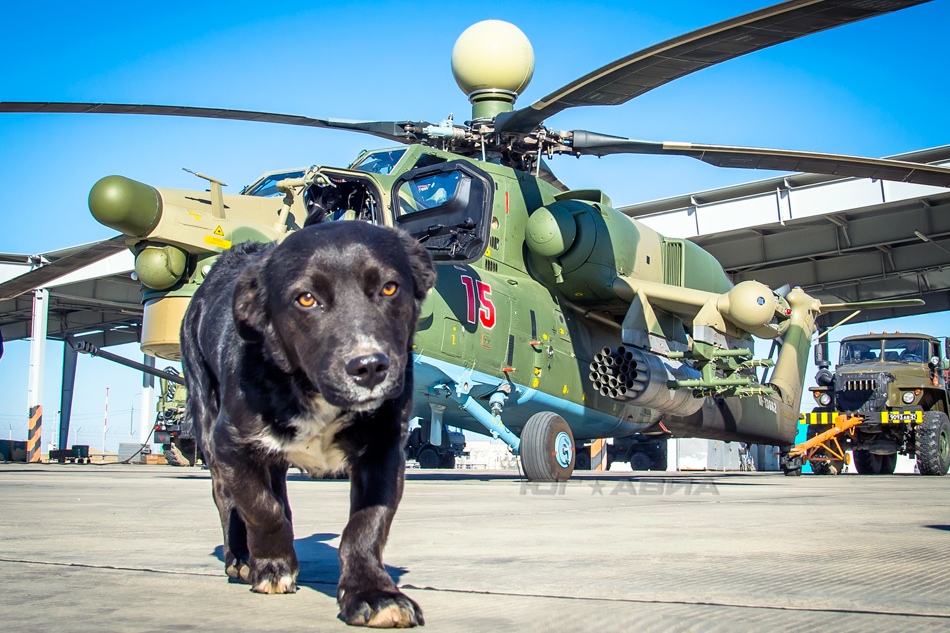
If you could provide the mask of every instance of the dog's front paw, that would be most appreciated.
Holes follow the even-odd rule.
[[[348,625],[367,626],[377,628],[404,628],[425,625],[422,611],[418,604],[405,595],[397,591],[374,591],[356,592],[340,590],[339,603],[341,608],[340,616]]]
[[[295,593],[297,589],[296,583],[297,571],[296,567],[286,562],[273,560],[265,562],[255,561],[255,565],[251,570],[249,581],[253,592],[268,594],[276,594]]]

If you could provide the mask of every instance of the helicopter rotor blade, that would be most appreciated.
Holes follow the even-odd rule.
[[[411,143],[420,139],[412,129],[421,129],[430,125],[426,122],[399,121],[355,121],[339,119],[318,119],[304,116],[252,111],[198,107],[135,104],[62,102],[0,102],[0,113],[56,113],[79,114],[125,114],[174,116],[260,122],[310,127],[349,130],[368,134],[401,143]]]
[[[817,32],[920,4],[930,0],[885,0],[878,2],[863,0],[790,0],[696,30],[652,46],[610,63],[562,87],[525,108],[497,115],[495,119],[495,132],[528,133],[552,115],[572,107],[602,105],[620,105],[666,83],[707,67],[759,50]]]
[[[821,304],[818,311],[821,315],[830,312],[852,310],[867,310],[891,308],[912,307],[920,306],[926,303],[920,299],[894,299],[892,300],[875,300]]]
[[[623,138],[584,131],[573,131],[572,154],[603,156],[614,154],[654,154],[688,156],[715,166],[748,169],[760,169],[821,174],[844,177],[868,178],[944,187],[950,187],[950,168],[926,164],[895,160],[803,151],[672,142],[654,142]]]

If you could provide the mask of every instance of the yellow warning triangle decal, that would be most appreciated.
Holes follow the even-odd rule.
[[[212,232],[216,235],[223,237],[224,236],[224,232],[222,228],[222,226],[218,225],[216,229]]]

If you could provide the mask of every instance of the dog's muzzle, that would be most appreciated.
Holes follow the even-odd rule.
[[[380,353],[374,353],[353,358],[346,363],[345,368],[346,372],[358,386],[368,389],[372,389],[386,378],[390,364],[388,357],[384,354]]]

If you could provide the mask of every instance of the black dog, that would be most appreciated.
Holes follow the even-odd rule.
[[[436,279],[428,252],[408,234],[353,221],[317,225],[295,232],[278,246],[246,243],[223,254],[192,299],[181,330],[182,363],[188,389],[187,412],[194,422],[199,445],[212,476],[214,498],[223,526],[226,575],[246,581],[259,593],[294,593],[298,570],[286,485],[289,464],[317,473],[348,472],[351,482],[350,518],[341,538],[338,598],[342,618],[349,624],[390,627],[424,624],[419,605],[400,592],[382,565],[381,553],[403,489],[405,460],[404,451],[412,388],[411,343],[422,300]]]

